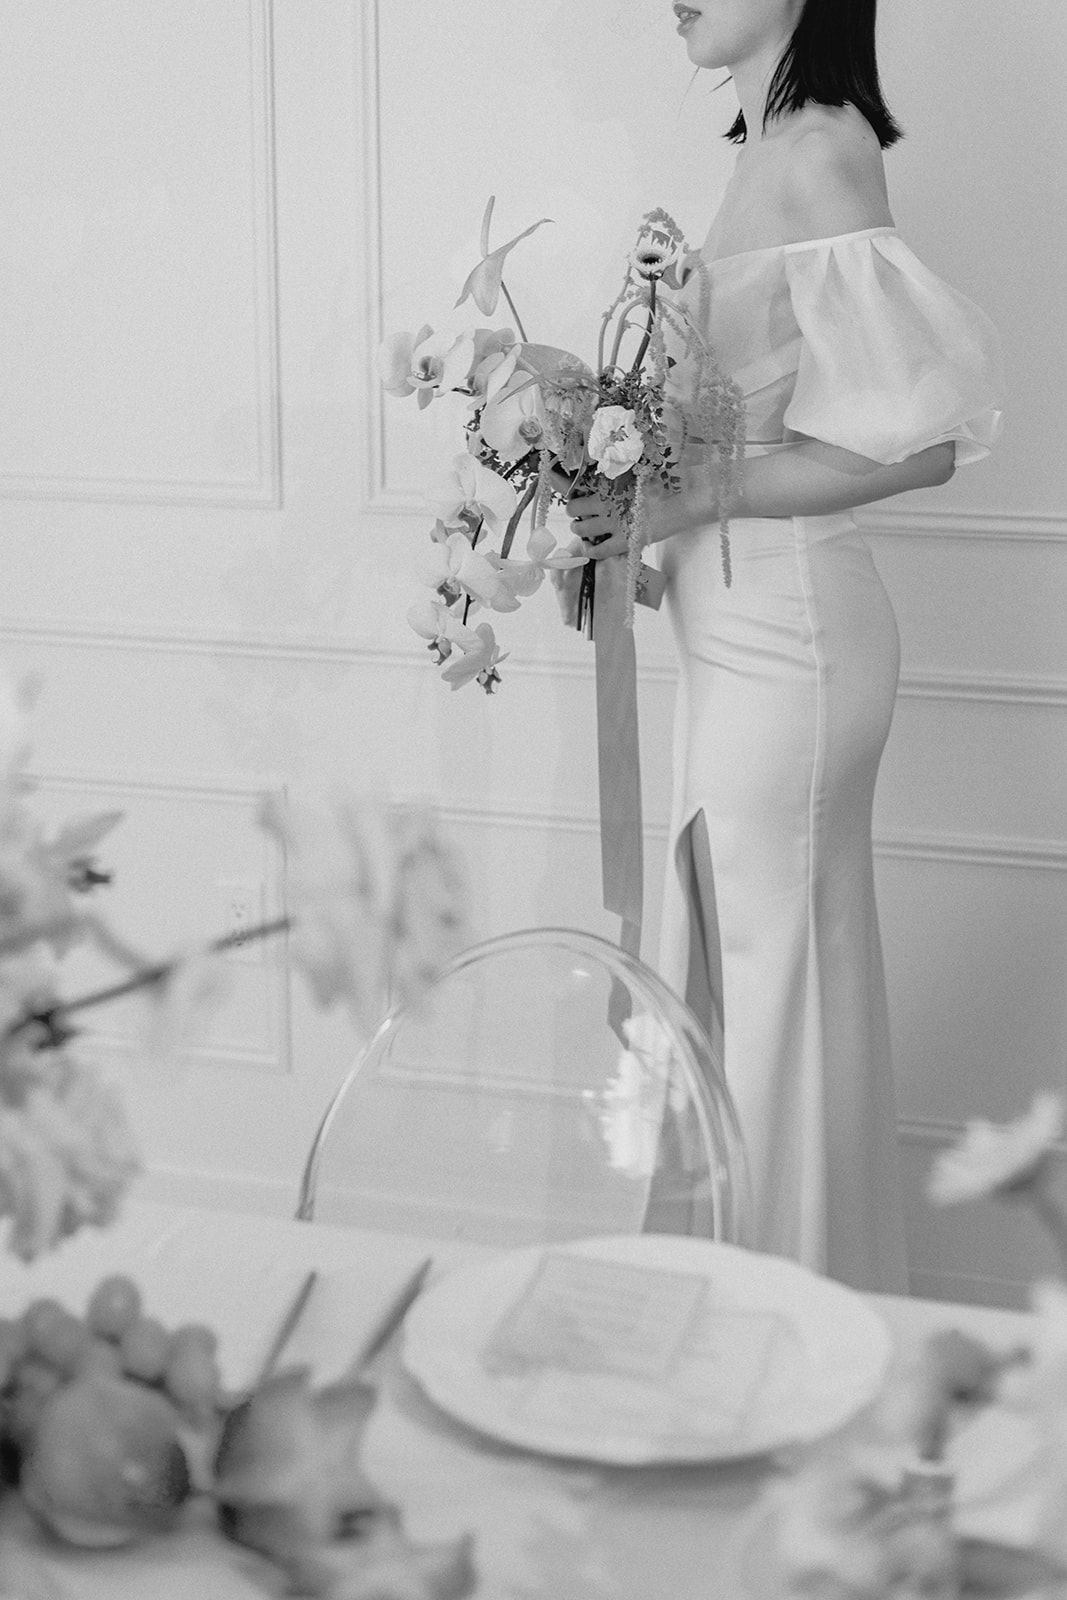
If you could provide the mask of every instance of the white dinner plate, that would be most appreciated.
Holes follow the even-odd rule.
[[[450,1273],[425,1292],[409,1314],[404,1327],[403,1364],[432,1400],[451,1416],[491,1437],[540,1453],[620,1464],[728,1460],[757,1455],[834,1431],[873,1398],[883,1385],[891,1353],[890,1332],[861,1296],[790,1261],[707,1240],[660,1234],[589,1239],[555,1247],[513,1251]],[[568,1369],[567,1357],[511,1369],[485,1356],[499,1345],[501,1327],[510,1327],[546,1254],[583,1257],[702,1280],[703,1292],[687,1338],[656,1378],[616,1370]]]

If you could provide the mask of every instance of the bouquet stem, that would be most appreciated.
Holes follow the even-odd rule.
[[[501,281],[501,289],[507,304],[516,323],[521,342],[528,343],[528,338],[521,319],[510,294],[502,279]]]
[[[640,346],[631,369],[633,373],[639,372],[650,342],[651,337],[654,330],[656,318],[656,281],[653,277],[649,282],[649,314],[647,326]]]
[[[587,636],[591,641],[593,637],[593,626],[596,572],[597,562],[590,558],[583,567],[578,596],[577,613],[577,627],[579,631],[585,630]]]
[[[528,486],[514,513],[509,520],[502,543],[500,553],[503,560],[508,558],[518,526],[525,512],[531,504],[540,486],[540,478],[534,478]]]

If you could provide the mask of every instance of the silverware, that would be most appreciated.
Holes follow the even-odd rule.
[[[252,1385],[253,1392],[261,1387],[272,1374],[281,1356],[304,1312],[317,1279],[317,1271],[311,1270],[306,1275],[284,1314],[272,1339],[258,1375]]]
[[[433,1263],[433,1257],[426,1257],[400,1287],[358,1349],[347,1371],[348,1378],[355,1378],[367,1367],[382,1350],[399,1327],[420,1292]]]

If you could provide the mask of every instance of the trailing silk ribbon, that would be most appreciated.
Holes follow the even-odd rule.
[[[620,947],[629,954],[639,956],[643,903],[643,846],[634,631],[626,625],[626,560],[618,558],[597,563],[592,624],[595,649],[598,758],[603,893],[604,908],[622,919]]]

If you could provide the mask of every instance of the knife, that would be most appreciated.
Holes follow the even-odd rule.
[[[433,1264],[433,1256],[427,1256],[401,1285],[393,1299],[388,1302],[381,1315],[361,1344],[347,1370],[347,1377],[355,1378],[370,1364],[386,1345],[403,1321],[408,1311],[420,1293],[426,1278]]]

